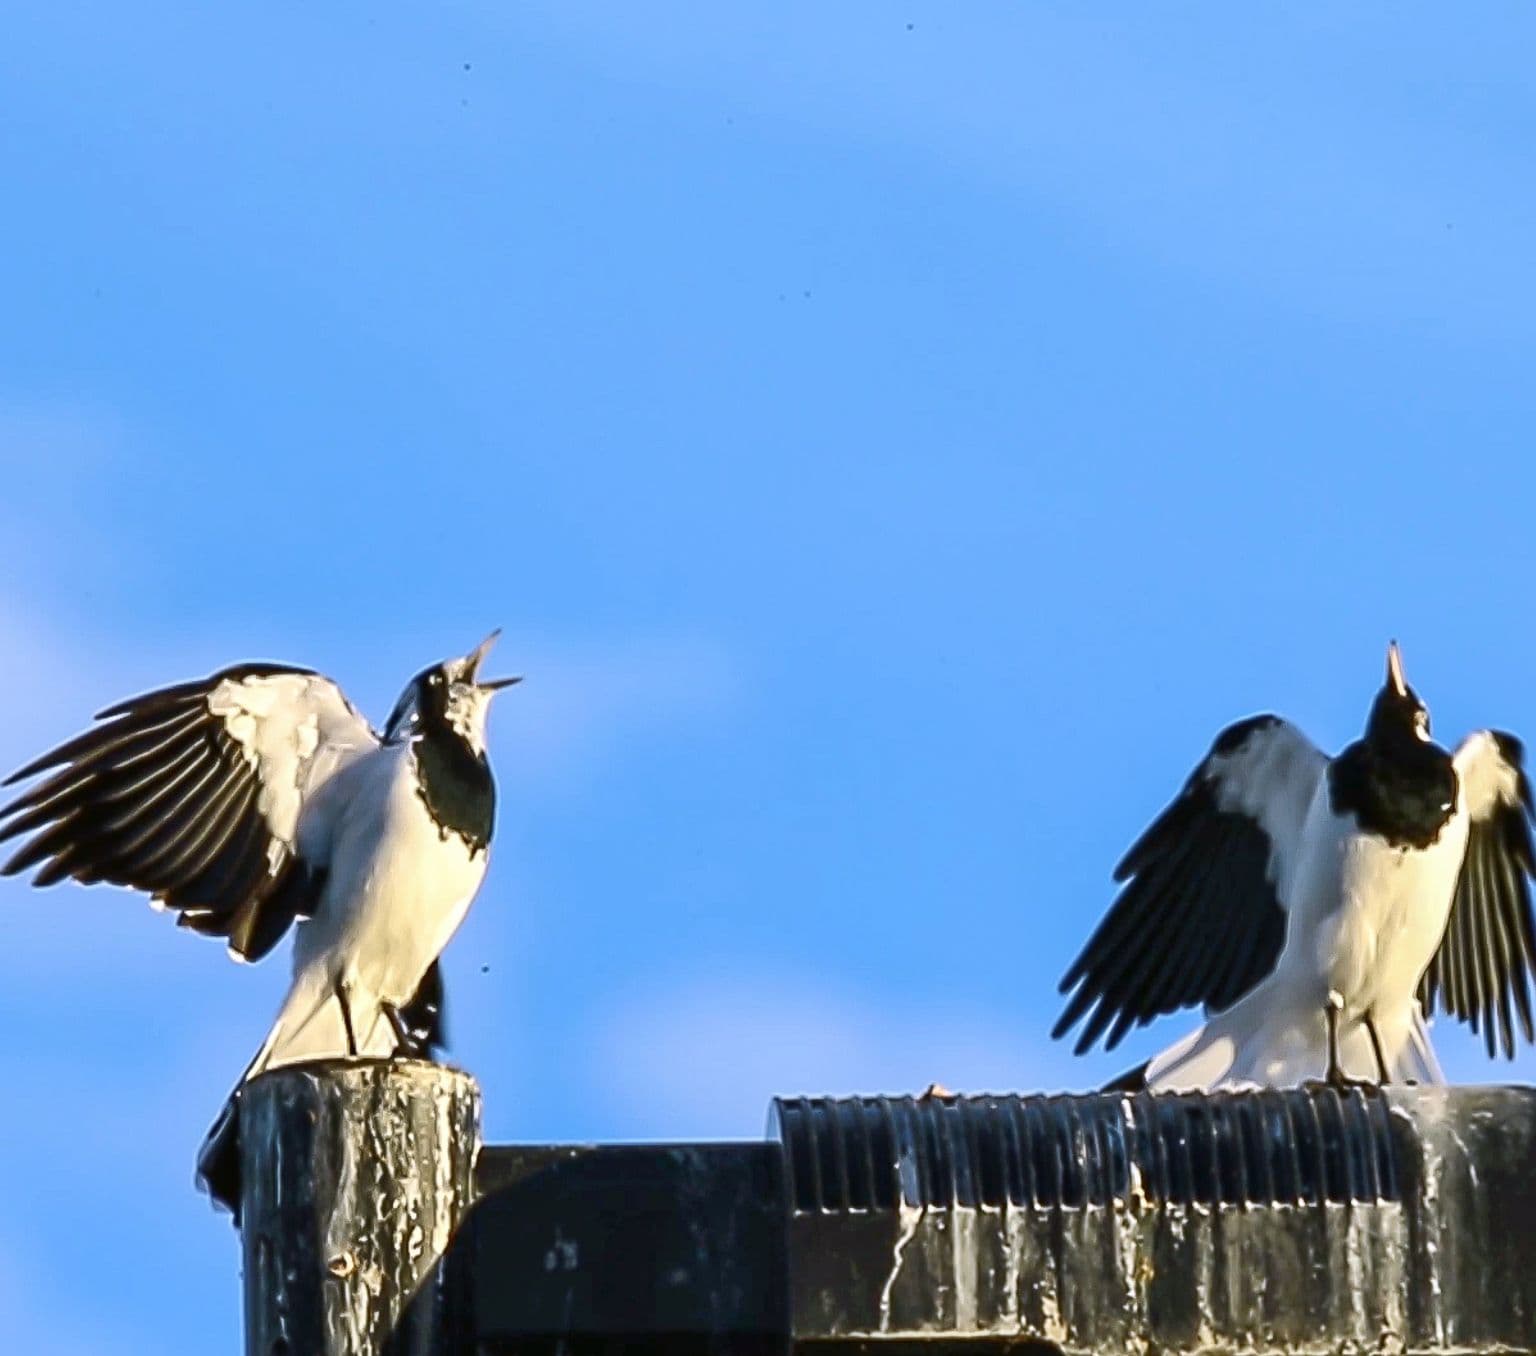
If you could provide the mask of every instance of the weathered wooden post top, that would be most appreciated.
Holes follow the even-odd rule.
[[[1032,1350],[1044,1352],[1507,1352],[1536,1351],[1536,1089],[1506,1087],[1137,1095],[814,1098],[775,1101],[764,1140],[744,1143],[478,1147],[476,1091],[464,1074],[426,1064],[333,1062],[274,1071],[251,1083],[241,1117],[248,1356],[494,1356],[530,1352],[792,1353]]]

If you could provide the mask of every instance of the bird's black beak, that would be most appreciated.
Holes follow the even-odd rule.
[[[1398,696],[1408,696],[1408,688],[1403,672],[1401,654],[1397,642],[1394,640],[1389,643],[1387,654],[1387,665],[1386,682]]]
[[[477,679],[478,668],[501,634],[501,628],[496,628],[473,650],[465,657],[465,678],[475,683],[482,691],[497,691],[523,681],[521,675],[485,681]]]

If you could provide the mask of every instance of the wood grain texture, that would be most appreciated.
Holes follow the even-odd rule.
[[[480,1097],[475,1081],[460,1071],[425,1062],[332,1060],[282,1067],[255,1078],[244,1088],[241,1107],[242,1221],[247,1356],[439,1356],[448,1319],[440,1261],[472,1197],[474,1163],[479,1144]]]

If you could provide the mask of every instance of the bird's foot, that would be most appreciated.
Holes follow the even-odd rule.
[[[1329,1076],[1323,1080],[1323,1085],[1341,1092],[1357,1089],[1373,1093],[1381,1090],[1382,1084],[1375,1080],[1367,1078],[1354,1078],[1341,1072],[1335,1076]]]
[[[380,1008],[392,1028],[395,1038],[395,1047],[391,1054],[391,1059],[399,1060],[424,1057],[417,1039],[410,1029],[398,1007],[392,1003],[380,1002]]]
[[[1333,1065],[1325,1072],[1324,1077],[1305,1080],[1300,1087],[1309,1091],[1328,1089],[1343,1093],[1355,1089],[1371,1093],[1379,1092],[1382,1085],[1376,1080],[1365,1078],[1357,1078],[1347,1074],[1339,1065]]]

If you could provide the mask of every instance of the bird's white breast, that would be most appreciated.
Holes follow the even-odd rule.
[[[1289,903],[1290,921],[1284,966],[1314,975],[1324,994],[1330,989],[1342,995],[1349,1013],[1405,1011],[1443,935],[1466,844],[1467,818],[1460,805],[1433,845],[1419,850],[1394,846],[1379,836],[1361,831],[1352,816],[1333,813],[1326,778],[1322,779],[1309,810]]]
[[[319,913],[302,931],[294,954],[297,969],[321,955],[346,956],[356,972],[348,977],[377,998],[396,1004],[406,1002],[460,923],[486,872],[487,851],[472,852],[461,836],[440,830],[419,793],[414,756],[408,744],[387,745],[345,774],[348,785],[338,785],[329,836],[329,877]]]

